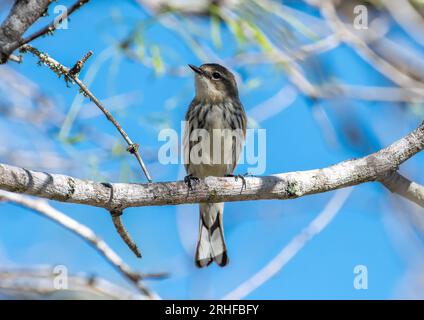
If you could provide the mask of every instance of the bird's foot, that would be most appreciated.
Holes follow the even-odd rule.
[[[184,177],[184,182],[187,186],[189,190],[193,190],[193,186],[192,181],[198,182],[200,180],[199,178],[194,176],[190,174]]]
[[[243,191],[243,189],[246,189],[246,183],[245,176],[249,175],[247,173],[243,175],[237,174],[239,175],[228,174],[224,176],[227,177],[234,177],[236,182],[237,180],[238,182],[239,177],[242,181],[242,186],[241,191]]]

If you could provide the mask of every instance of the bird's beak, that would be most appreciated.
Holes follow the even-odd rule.
[[[203,75],[204,74],[203,70],[198,67],[194,66],[195,65],[188,64],[189,67],[196,73],[200,75]]]

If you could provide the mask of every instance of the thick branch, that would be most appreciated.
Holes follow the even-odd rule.
[[[46,12],[47,9],[52,0],[25,0],[27,1],[17,0],[11,10],[8,16],[1,26],[0,29],[0,64],[6,62],[10,54],[19,46],[22,36],[27,29]]]
[[[58,276],[53,266],[51,267],[43,267],[19,269],[19,268],[8,269],[0,268],[0,290],[23,294],[28,293],[32,294],[47,295],[56,293],[60,290],[63,296],[65,290],[55,288],[53,280]],[[75,298],[74,294],[83,293],[94,294],[103,298],[128,300],[129,299],[145,299],[144,295],[137,294],[125,288],[99,277],[95,275],[87,275],[79,273],[75,275],[72,274],[67,277],[68,287],[66,291],[70,298]]]
[[[24,193],[59,201],[83,204],[102,207],[110,211],[122,210],[128,207],[163,205],[204,202],[222,202],[267,199],[290,199],[312,194],[320,193],[366,182],[379,180],[390,172],[396,171],[401,164],[424,148],[424,121],[419,127],[409,134],[383,149],[366,157],[345,161],[326,168],[285,173],[270,176],[246,178],[246,188],[241,192],[243,182],[239,178],[238,182],[232,178],[208,177],[195,185],[193,191],[188,192],[187,187],[183,181],[150,184],[102,183],[79,179],[67,176],[33,171],[4,164],[0,164],[0,189],[20,193]]]

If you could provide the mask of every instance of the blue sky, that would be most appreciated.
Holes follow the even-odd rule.
[[[225,231],[231,265],[222,269],[215,266],[202,270],[196,269],[193,262],[198,219],[197,206],[193,205],[134,208],[125,211],[123,222],[143,253],[143,260],[135,258],[116,233],[108,213],[103,209],[60,203],[51,203],[57,208],[90,227],[109,243],[133,268],[145,272],[171,272],[168,279],[147,283],[163,297],[171,299],[221,298],[250,277],[268,262],[322,210],[335,193],[331,192],[287,201],[262,201],[225,204]],[[398,297],[398,291],[416,250],[407,240],[396,220],[396,214],[404,214],[407,207],[399,204],[378,184],[368,183],[355,187],[347,201],[332,222],[303,248],[287,265],[270,280],[247,296],[248,299],[387,299]],[[154,181],[172,181],[183,176],[181,165],[160,165],[154,157],[162,142],[157,139],[158,130],[163,127],[178,129],[193,95],[193,77],[189,70],[183,75],[156,75],[152,69],[129,60],[115,48],[137,22],[147,18],[147,14],[131,1],[93,1],[71,17],[69,30],[58,30],[53,36],[37,40],[32,44],[69,67],[89,50],[95,52],[81,75],[81,80],[101,56],[106,57],[89,88],[97,97],[104,99],[119,94],[134,93],[136,97],[126,109],[114,113],[129,135],[146,151],[147,163]],[[354,157],[360,157],[387,145],[415,128],[420,122],[419,118],[399,104],[360,101],[341,99],[314,102],[299,93],[293,103],[274,116],[261,122],[259,127],[266,129],[266,174],[320,168]],[[28,266],[42,264],[64,264],[72,271],[94,273],[123,285],[130,286],[92,248],[54,223],[25,209],[2,203],[0,209],[0,265]],[[324,74],[318,81],[336,79],[352,84],[391,85],[345,45],[336,49],[309,60],[307,66],[320,64]],[[239,76],[240,95],[247,112],[271,97],[284,86],[291,86],[283,69],[265,65],[235,68]],[[26,54],[24,63],[9,65],[41,86],[44,93],[54,97],[58,110],[67,113],[77,94],[76,87],[66,88],[63,81],[45,67],[38,67],[34,58]],[[179,67],[188,64],[203,64],[175,32],[155,23],[144,35],[145,43],[159,48],[166,65]],[[13,141],[14,146],[36,152],[32,139],[40,134],[33,128],[22,129],[25,124],[0,118],[0,145]],[[130,181],[144,181],[135,160],[128,155],[102,163],[100,170],[105,179],[120,181],[123,166],[131,171]],[[69,135],[77,135],[80,125],[91,126],[120,140],[119,135],[103,116],[88,119],[78,118]],[[221,58],[231,57],[236,51],[233,36],[224,26],[221,30],[225,47],[216,49],[208,38],[204,41],[213,54]],[[422,171],[423,155],[419,155],[402,165],[401,172],[419,182],[424,182]],[[321,110],[326,112],[335,131],[336,144],[330,143],[323,133],[323,128],[314,115]],[[355,265],[365,265],[368,269],[368,290],[356,290],[353,286]],[[96,143],[87,138],[71,147],[96,154]],[[65,156],[68,150],[57,139],[57,132],[50,132],[54,150]],[[391,36],[412,46],[401,31],[393,29]],[[80,170],[79,178],[100,179],[87,170]],[[352,140],[344,129],[354,127],[360,139]],[[208,30],[209,20],[197,18],[193,22]],[[76,160],[86,169],[91,158],[81,157]],[[249,89],[248,82],[260,80],[258,88]],[[47,18],[35,26],[34,30],[48,22]],[[295,3],[298,10],[311,10]],[[16,128],[21,130],[19,136],[12,134]],[[58,169],[51,172],[72,174]],[[401,251],[396,243],[400,239],[402,244]],[[306,73],[313,78],[314,69]],[[245,167],[239,167],[238,172],[244,173]],[[73,1],[58,1],[67,5]],[[83,107],[96,108],[92,104]]]

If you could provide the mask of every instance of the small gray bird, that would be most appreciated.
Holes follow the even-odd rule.
[[[195,96],[189,107],[185,118],[186,122],[183,142],[185,165],[187,175],[185,181],[191,189],[191,180],[196,180],[209,176],[231,176],[235,168],[244,143],[247,121],[244,109],[240,101],[235,77],[229,70],[218,64],[204,64],[199,67],[188,65],[195,73]],[[195,259],[196,264],[199,268],[208,266],[213,260],[220,266],[225,266],[229,263],[223,229],[223,203],[200,203],[200,214],[199,233]]]

